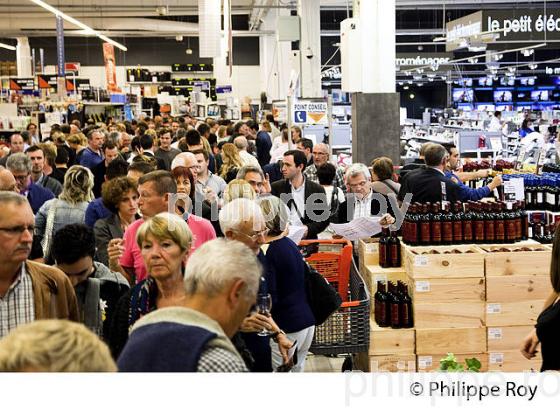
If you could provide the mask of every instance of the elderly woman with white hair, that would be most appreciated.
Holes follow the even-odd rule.
[[[146,314],[162,307],[179,306],[185,302],[186,296],[183,284],[183,272],[193,241],[193,235],[186,222],[180,216],[164,212],[160,213],[144,222],[137,232],[136,241],[141,251],[148,275],[146,279],[140,282],[127,293],[121,297],[115,309],[108,343],[115,358],[119,356],[128,338],[129,329],[133,326],[136,321]]]
[[[271,316],[281,329],[286,332],[289,339],[297,342],[298,349],[297,362],[292,369],[292,372],[303,372],[306,358],[314,336],[315,326],[315,318],[307,300],[304,278],[305,272],[305,263],[301,253],[295,243],[287,237],[290,214],[288,208],[278,197],[270,196],[258,200],[264,215],[268,232],[266,241],[269,245],[266,254],[266,259],[275,272],[276,284],[276,302],[272,307]],[[282,363],[282,357],[278,347],[275,343],[271,343],[271,350],[272,368],[278,368]]]
[[[220,213],[219,218],[221,228],[227,240],[242,242],[252,250],[261,264],[263,272],[259,288],[259,294],[271,294],[272,306],[276,304],[276,282],[275,273],[268,262],[261,248],[268,233],[264,216],[259,205],[252,200],[244,198],[238,198],[226,204]],[[252,354],[254,361],[249,367],[253,372],[270,372],[277,369],[272,369],[271,353],[269,341],[270,337],[256,335],[264,329],[272,331],[272,339],[279,345],[282,358],[287,361],[286,354],[292,343],[272,318],[255,312],[244,320],[241,326],[242,337],[248,349]]]
[[[89,204],[94,198],[92,190],[94,183],[94,178],[92,173],[88,168],[78,165],[74,165],[67,170],[64,179],[63,190],[58,198],[51,199],[43,204],[36,215],[35,225],[35,231],[36,239],[41,243],[44,257],[47,260],[50,252],[50,246],[54,233],[64,226],[75,223],[84,223],[86,210]]]

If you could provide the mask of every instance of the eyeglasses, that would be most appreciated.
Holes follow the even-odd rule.
[[[25,181],[28,177],[29,175],[27,174],[25,175],[13,175],[15,180],[20,181]]]
[[[362,188],[366,186],[367,181],[362,181],[356,184],[351,184],[347,183],[347,187],[352,189],[355,188]]]
[[[247,238],[248,238],[252,241],[256,241],[260,238],[258,237],[264,237],[268,234],[270,230],[269,229],[265,229],[265,230],[258,232],[252,235],[248,235],[242,232],[235,230],[233,231],[236,232],[236,233],[246,237]]]
[[[319,152],[313,152],[313,155],[318,156],[327,156],[328,154],[329,153]]]
[[[21,235],[26,231],[30,233],[32,236],[34,233],[35,228],[33,225],[27,226],[25,226],[21,225],[23,226],[6,227],[4,228],[0,227],[0,231],[6,232],[8,235],[15,236]]]

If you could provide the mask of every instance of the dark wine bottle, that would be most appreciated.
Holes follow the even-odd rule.
[[[420,223],[421,230],[420,235],[420,243],[423,245],[431,245],[431,228],[430,203],[425,203],[422,207],[422,213]]]
[[[453,216],[450,212],[450,203],[445,203],[443,207],[442,228],[442,244],[447,245],[451,245],[453,242]]]
[[[492,203],[487,203],[483,204],[484,208],[484,212],[485,236],[485,243],[495,243],[496,236],[495,233],[495,215],[492,210]]]
[[[481,211],[481,204],[477,203],[472,203],[474,209],[473,214],[474,235],[474,239],[475,243],[485,243],[485,228],[484,215]]]
[[[469,244],[474,242],[473,214],[471,210],[471,203],[465,203],[465,210],[463,214],[463,242]]]
[[[401,299],[400,312],[399,318],[400,320],[400,326],[403,328],[412,328],[413,326],[412,305],[412,301],[408,293],[408,287],[406,283],[399,281],[398,286]]]
[[[515,237],[514,241],[520,241],[522,237],[522,232],[523,228],[522,223],[522,215],[520,209],[519,203],[513,203],[513,209],[515,225]]]
[[[421,210],[421,206],[418,204],[414,204],[410,207],[413,207],[413,211],[410,219],[408,239],[410,245],[415,246],[419,244],[420,221],[419,214]]]
[[[521,235],[521,240],[525,240],[529,239],[529,229],[528,216],[526,211],[525,210],[525,203],[522,201],[520,201],[519,205],[521,217],[522,230]]]
[[[381,327],[388,327],[390,323],[386,320],[389,316],[388,313],[388,296],[386,290],[386,286],[384,282],[378,280],[377,285],[377,290],[374,296],[375,303],[374,312],[375,320],[377,324]]]
[[[443,215],[440,210],[440,204],[435,202],[432,206],[432,211],[431,234],[431,241],[432,245],[441,245],[442,241],[442,221]]]
[[[389,321],[391,328],[400,328],[400,307],[401,301],[397,292],[395,284],[392,282],[388,282],[388,302],[390,317],[390,321]]]
[[[501,244],[505,242],[505,223],[503,210],[504,208],[503,202],[494,204],[495,222],[495,242]]]
[[[389,246],[389,229],[386,227],[382,228],[382,233],[379,242],[378,248],[379,254],[379,263],[380,267],[385,268],[390,267]]]
[[[516,230],[515,215],[513,211],[513,204],[510,202],[506,202],[507,209],[504,214],[505,218],[505,243],[514,243],[516,235]]]
[[[389,238],[388,243],[390,259],[390,267],[401,267],[401,246],[400,241],[397,236],[397,231],[392,231]]]
[[[453,244],[459,244],[463,243],[463,222],[464,214],[462,211],[462,206],[461,202],[456,202],[453,207],[453,211],[454,211],[452,219],[453,221]]]

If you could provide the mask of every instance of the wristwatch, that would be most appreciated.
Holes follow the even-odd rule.
[[[285,335],[286,333],[282,330],[280,328],[280,330],[272,334],[271,337],[274,342],[278,343],[278,336],[281,334]]]

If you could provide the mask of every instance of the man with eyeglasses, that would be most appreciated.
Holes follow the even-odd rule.
[[[31,208],[25,197],[13,192],[0,192],[0,241],[1,245],[0,250],[0,338],[4,337],[11,331],[21,325],[41,319],[67,319],[75,321],[79,320],[77,301],[71,282],[59,269],[28,260],[32,248],[34,225],[35,219]]]
[[[53,192],[33,182],[31,177],[32,165],[31,159],[25,153],[19,153],[9,156],[6,166],[13,176],[16,182],[16,188],[19,193],[27,198],[31,207],[32,211],[36,214],[44,203],[49,200],[54,198]]]
[[[240,180],[244,180],[250,184],[254,191],[257,196],[263,196],[271,193],[271,189],[270,182],[267,174],[266,178],[260,168],[248,165],[250,166],[243,166],[238,172],[236,178]]]
[[[320,143],[314,145],[312,152],[312,159],[313,163],[305,168],[304,172],[304,176],[309,180],[313,182],[318,183],[317,168],[323,165],[329,161],[330,150],[328,144]],[[333,180],[332,185],[336,188],[341,188],[346,193],[346,186],[344,182],[344,171],[337,167],[335,176]]]

